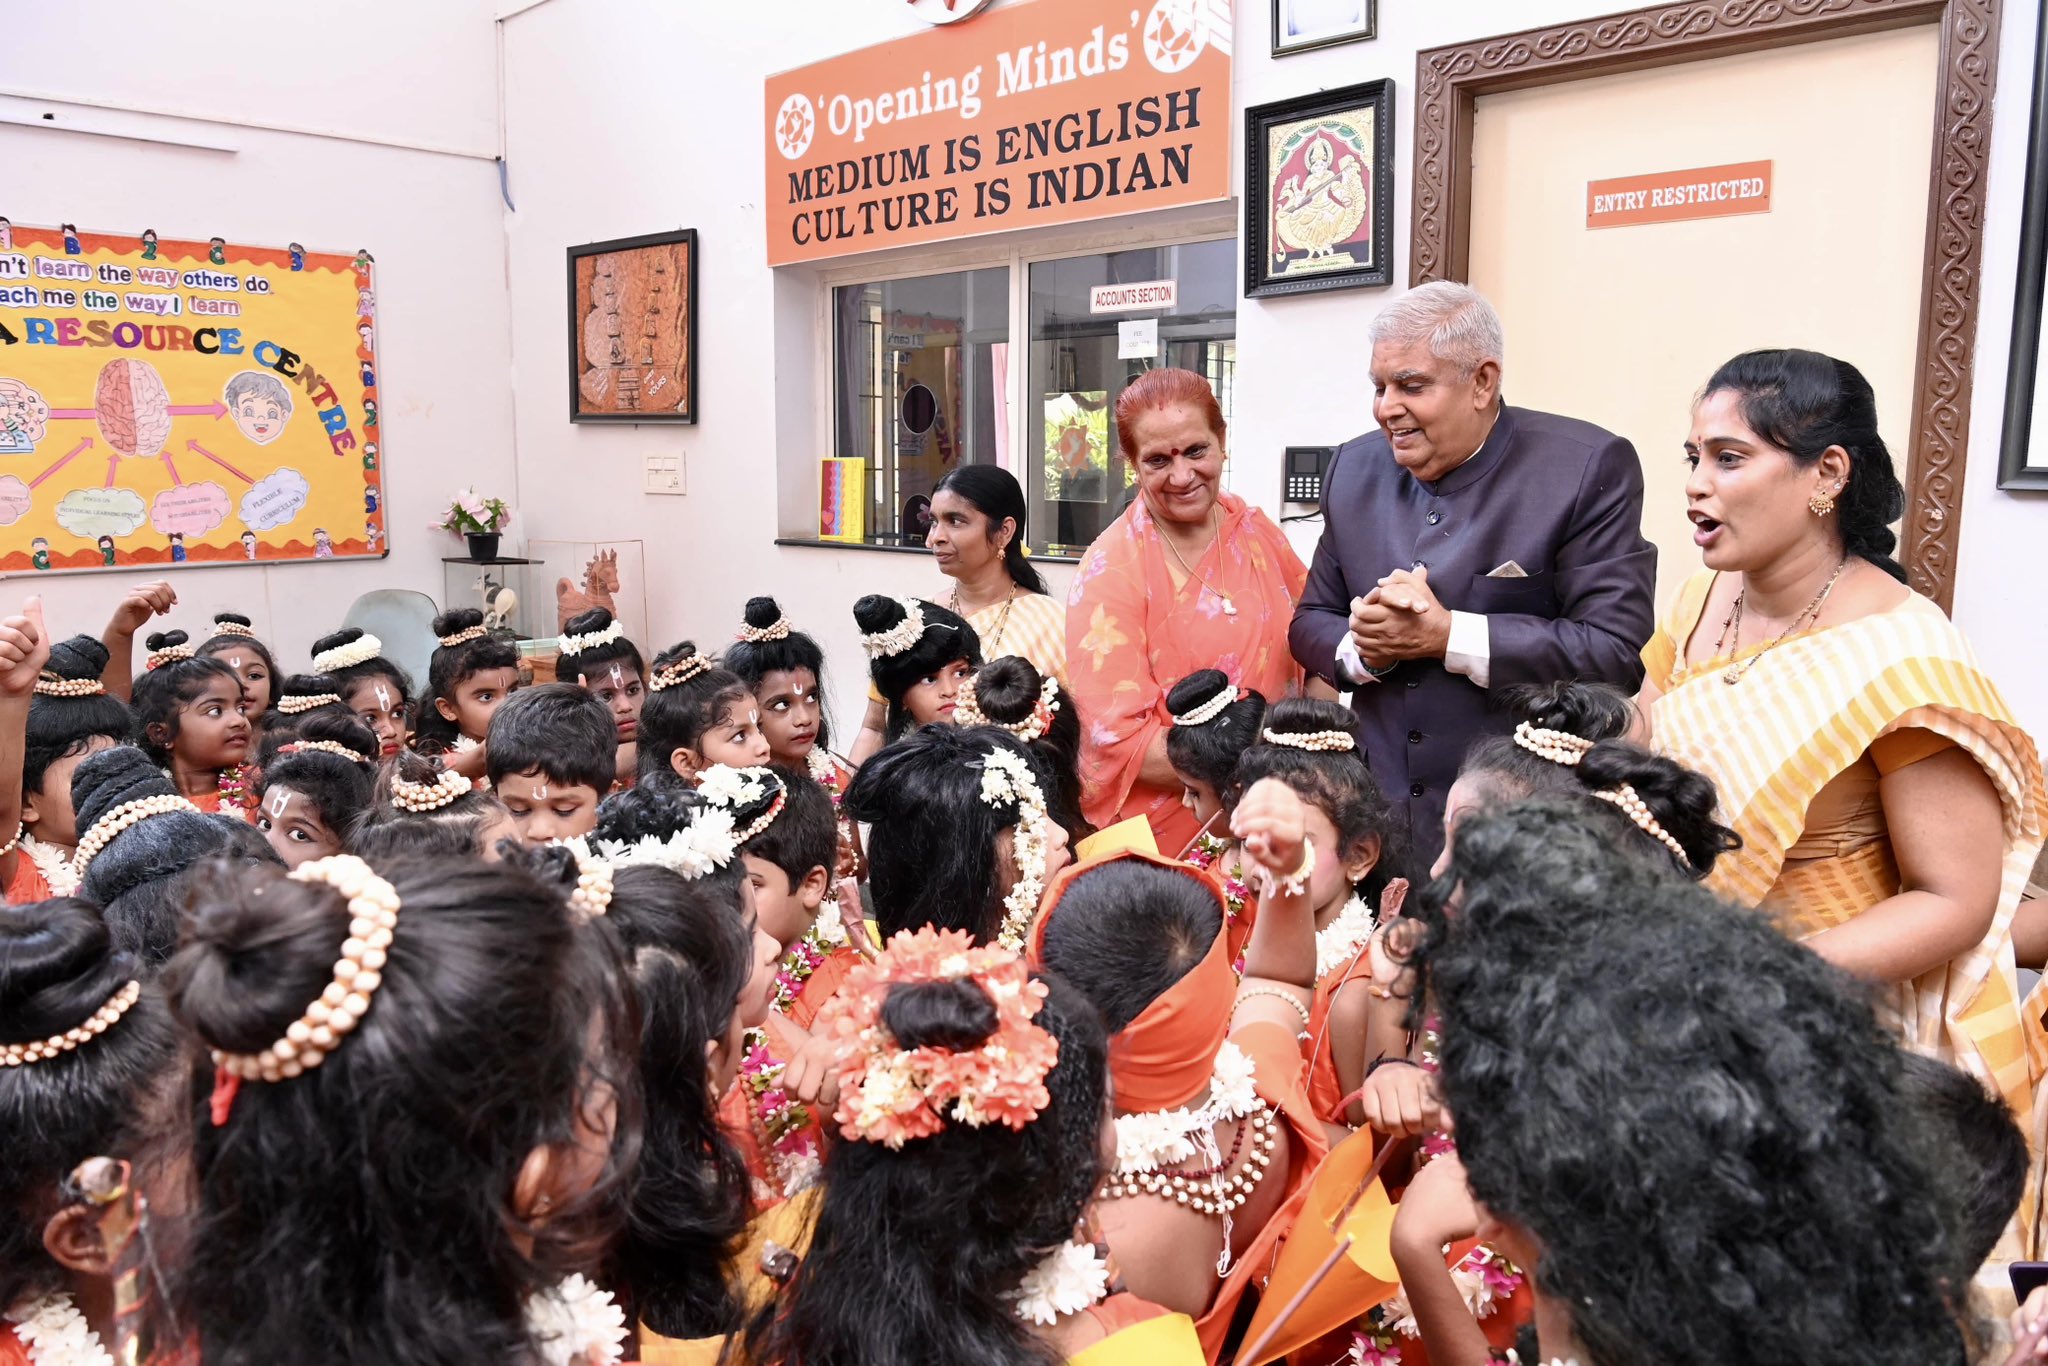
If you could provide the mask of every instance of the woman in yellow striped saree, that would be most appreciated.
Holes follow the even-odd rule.
[[[2048,1057],[2040,1009],[2020,1009],[2010,934],[2012,917],[2043,836],[2044,786],[2038,753],[1962,636],[1934,603],[1907,588],[1890,553],[1904,495],[1877,429],[1873,391],[1854,366],[1808,351],[1758,351],[1736,357],[1715,373],[1695,406],[1686,447],[1688,509],[1707,570],[1687,583],[1645,650],[1646,692],[1656,746],[1716,780],[1725,818],[1743,836],[1744,848],[1720,859],[1708,884],[1733,900],[1770,909],[1789,932],[1850,973],[1892,985],[1899,1025],[1909,1046],[1960,1064],[1995,1088],[2032,1127],[2038,1153],[2043,1129],[2033,1105]]]

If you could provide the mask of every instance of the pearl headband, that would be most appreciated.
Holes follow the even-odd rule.
[[[54,1058],[77,1047],[104,1032],[120,1019],[139,999],[141,988],[139,981],[130,980],[85,1021],[71,1029],[37,1042],[0,1045],[0,1068],[11,1068]]]
[[[479,625],[463,629],[451,635],[438,637],[438,644],[444,648],[453,648],[477,639],[485,638],[490,633],[483,626]]]
[[[39,674],[33,690],[36,695],[58,698],[73,698],[105,695],[106,689],[101,679],[67,679],[47,670]]]
[[[317,1066],[363,1018],[380,983],[401,904],[395,889],[357,856],[337,854],[303,864],[286,875],[292,881],[330,885],[346,897],[350,922],[329,985],[276,1042],[257,1054],[234,1054],[215,1049],[210,1056],[218,1068],[235,1078],[271,1082],[296,1077]]]
[[[743,625],[736,638],[741,642],[756,643],[785,639],[790,635],[792,629],[786,615],[779,615],[777,619],[767,627],[759,628]]]
[[[1263,740],[1269,744],[1313,752],[1355,752],[1356,744],[1354,737],[1347,732],[1334,730],[1309,733],[1279,732],[1269,728],[1263,731]]]
[[[102,815],[83,835],[76,846],[72,867],[81,876],[89,864],[116,836],[144,820],[154,816],[182,811],[201,814],[195,805],[181,796],[173,794],[159,794],[122,803]]]
[[[1682,844],[1662,826],[1632,785],[1624,783],[1614,790],[1603,790],[1592,793],[1595,798],[1615,805],[1637,826],[1647,834],[1656,839],[1675,855],[1683,866],[1691,869],[1692,863]]]
[[[279,698],[275,708],[280,714],[295,715],[311,711],[323,706],[340,704],[343,700],[337,693],[322,693],[298,696],[288,695]]]
[[[186,644],[166,645],[151,652],[145,658],[145,671],[153,671],[171,663],[194,659],[197,655],[193,648]]]
[[[372,766],[373,761],[356,750],[338,742],[323,740],[297,740],[280,745],[277,751],[279,756],[311,752],[335,755],[367,767]]]
[[[447,806],[472,790],[470,781],[458,773],[450,770],[440,773],[432,783],[416,783],[394,777],[391,786],[391,800],[394,807],[415,814],[426,814]]]
[[[582,635],[563,635],[558,638],[558,648],[561,656],[578,655],[619,640],[624,636],[623,624],[616,619],[600,631]]]
[[[211,637],[232,636],[254,638],[257,634],[252,627],[239,622],[216,620],[211,633]]]
[[[1518,725],[1514,734],[1514,741],[1517,746],[1546,760],[1567,767],[1576,767],[1594,746],[1595,742],[1582,736],[1559,730],[1542,728],[1525,721]]]
[[[1221,692],[1186,712],[1171,716],[1172,724],[1176,726],[1188,726],[1204,724],[1213,719],[1238,700],[1241,695],[1234,685],[1227,685]]]
[[[383,652],[380,638],[366,632],[356,640],[337,646],[314,656],[311,662],[313,670],[318,673],[331,673],[361,664],[379,656]]]
[[[649,691],[660,692],[680,685],[710,670],[713,666],[711,659],[699,654],[691,654],[673,664],[657,670],[648,681]]]
[[[905,652],[916,645],[927,629],[921,605],[916,599],[896,599],[905,612],[904,620],[884,631],[860,636],[861,645],[870,658],[889,657]]]

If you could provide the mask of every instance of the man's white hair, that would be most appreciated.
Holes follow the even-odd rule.
[[[1487,359],[1504,365],[1504,337],[1500,317],[1487,299],[1468,285],[1443,279],[1420,285],[1380,311],[1369,323],[1369,341],[1374,347],[1386,341],[1400,346],[1426,341],[1431,355],[1456,366],[1467,376]]]

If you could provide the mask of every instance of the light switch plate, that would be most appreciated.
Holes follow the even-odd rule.
[[[681,496],[686,492],[684,479],[683,458],[680,452],[668,453],[649,453],[644,458],[644,491],[650,494]]]

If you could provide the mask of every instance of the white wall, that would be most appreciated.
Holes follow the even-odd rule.
[[[203,122],[45,102],[62,117],[114,122],[147,135],[233,143],[234,153],[0,123],[0,211],[19,224],[72,221],[87,229],[155,228],[162,234],[278,246],[294,238],[316,249],[371,249],[378,265],[381,431],[391,556],[384,560],[169,571],[182,603],[169,622],[198,633],[216,609],[250,613],[288,671],[303,670],[311,639],[335,626],[356,596],[377,587],[408,587],[441,597],[441,555],[460,553],[459,543],[424,530],[436,501],[462,482],[509,490],[513,479],[509,323],[495,151],[497,94],[491,7],[482,0],[357,0],[345,12],[238,0],[214,0],[201,24],[140,0],[75,0],[13,12],[0,51],[0,96],[48,96],[205,116]],[[128,575],[37,575],[55,629],[97,633]],[[475,157],[410,150],[365,139],[470,149]],[[324,129],[332,137],[252,129],[248,123]],[[0,588],[4,607],[25,583]]]
[[[786,0],[765,24],[759,9],[617,0],[550,0],[505,20],[507,143],[516,214],[509,216],[520,482],[533,535],[642,537],[649,543],[649,621],[662,642],[690,633],[703,645],[729,635],[745,596],[772,591],[819,637],[842,672],[834,687],[842,728],[856,715],[859,656],[848,608],[865,591],[936,593],[944,582],[916,556],[775,546],[777,453],[805,462],[782,473],[794,490],[809,490],[826,385],[815,364],[821,299],[814,273],[764,266],[760,89],[765,75],[915,31],[916,19],[884,0]],[[2006,4],[1976,403],[1957,612],[2030,727],[2048,732],[2048,633],[2007,608],[2032,567],[2025,547],[2048,534],[2048,499],[2021,500],[1995,493],[1996,437],[2016,245],[2033,15],[2024,0]],[[571,244],[680,226],[702,233],[700,425],[689,429],[572,428],[567,421],[563,250]],[[1339,441],[1367,427],[1362,326],[1399,288],[1240,304],[1233,486],[1270,507],[1283,445]],[[1416,51],[1423,48],[1613,11],[1621,0],[1466,0],[1453,4],[1384,0],[1377,41],[1272,60],[1265,0],[1238,0],[1235,125],[1245,105],[1386,75],[1397,81],[1396,279],[1407,279]],[[651,449],[684,452],[689,494],[680,499],[641,494],[640,458]]]

